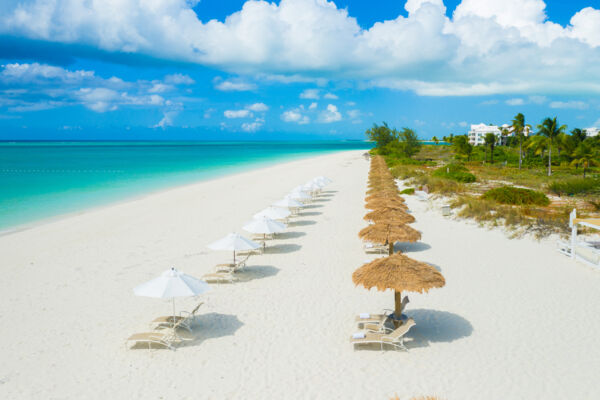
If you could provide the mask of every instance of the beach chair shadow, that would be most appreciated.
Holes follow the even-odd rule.
[[[310,216],[315,216],[320,215],[323,213],[321,212],[314,211],[310,212],[311,211],[307,212],[303,212],[299,213],[300,218],[301,217]]]
[[[293,221],[288,224],[289,227],[296,226],[303,226],[312,225],[316,224],[316,221],[308,220],[301,220],[297,221]]]
[[[428,347],[432,343],[436,343],[443,342],[447,343],[467,337],[471,335],[474,329],[470,322],[461,316],[450,312],[424,309],[418,309],[414,310],[408,309],[405,313],[416,321],[416,326],[406,335],[407,341],[405,342],[408,349],[423,347]]]
[[[323,205],[313,204],[311,205],[307,205],[302,208],[305,209],[310,209],[319,208],[323,207]],[[300,214],[302,214],[301,212]]]
[[[396,243],[394,247],[396,251],[397,250],[401,251],[402,253],[413,252],[418,252],[427,250],[432,248],[429,244],[422,242],[416,242],[414,243]]]
[[[296,232],[285,232],[277,234],[276,239],[292,239],[301,237],[306,235],[306,233],[304,232],[294,231]]]
[[[291,253],[297,251],[301,249],[301,246],[296,244],[277,244],[275,245],[269,246],[265,249],[265,253],[270,254],[284,254]]]
[[[238,279],[238,282],[243,282],[275,276],[281,269],[271,266],[264,266],[250,266],[240,271],[235,274]]]
[[[209,339],[234,335],[239,328],[244,325],[238,318],[236,315],[213,313],[209,313],[197,315],[192,326],[192,333],[187,333],[186,340],[177,348],[196,346]]]

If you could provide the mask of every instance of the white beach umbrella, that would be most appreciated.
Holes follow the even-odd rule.
[[[273,206],[285,208],[300,208],[304,206],[304,204],[303,204],[298,201],[293,199],[290,195],[286,195],[284,198],[272,204]]]
[[[172,299],[173,305],[173,321],[176,321],[175,304],[175,297],[185,297],[196,296],[210,290],[210,286],[205,282],[172,268],[162,273],[160,276],[138,286],[133,289],[135,295],[140,296],[165,299]]]
[[[277,220],[280,219],[284,219],[291,215],[290,211],[283,208],[275,207],[271,206],[261,211],[253,216],[256,219],[264,217]]]
[[[290,196],[288,197],[294,200],[308,200],[312,198],[310,195],[303,191],[299,191],[293,190],[295,191],[289,192],[291,193],[285,197]]]
[[[316,192],[322,188],[313,182],[309,182],[304,185],[303,186],[304,191],[312,192]]]
[[[226,250],[233,251],[233,258],[235,263],[235,252],[242,250],[251,250],[259,248],[261,246],[259,244],[239,234],[234,232],[229,234],[223,238],[212,243],[208,245],[208,248],[215,250]]]
[[[261,234],[271,234],[275,233],[282,232],[286,229],[285,225],[279,222],[273,220],[265,216],[254,219],[242,227],[243,229],[249,232]]]
[[[321,189],[326,186],[326,185],[327,184],[322,181],[318,180],[314,180],[310,182],[315,185]]]
[[[328,184],[332,182],[332,180],[324,176],[319,176],[313,179],[318,180],[324,182],[326,184]]]

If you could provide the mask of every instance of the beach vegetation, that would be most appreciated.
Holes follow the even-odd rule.
[[[484,140],[484,144],[486,147],[486,151],[488,146],[490,149],[490,154],[491,164],[493,164],[493,162],[494,150],[497,139],[496,135],[492,133],[487,133],[485,136]],[[487,151],[486,154],[486,160],[484,161],[487,161]]]
[[[549,198],[543,193],[529,189],[510,186],[503,186],[497,188],[491,189],[487,191],[482,195],[482,199],[492,200],[502,204],[517,205],[535,205],[546,206],[550,204]]]
[[[561,134],[564,133],[567,128],[566,125],[559,125],[557,121],[557,117],[552,118],[547,118],[542,121],[542,123],[537,126],[538,132],[536,142],[538,149],[543,147],[547,148],[548,154],[548,176],[552,176],[552,148],[554,143]]]
[[[476,182],[476,176],[469,172],[467,168],[462,165],[458,164],[450,164],[439,168],[432,172],[432,176],[446,179],[450,179],[458,182],[467,183]]]
[[[556,180],[548,184],[548,189],[553,193],[560,196],[563,195],[571,196],[585,194],[600,194],[600,179],[596,178],[570,178],[572,179]]]
[[[415,189],[413,188],[406,188],[400,192],[400,194],[407,195],[413,195],[415,193]]]
[[[386,157],[389,164],[389,159],[395,160],[402,159],[409,159],[418,153],[422,145],[418,138],[417,133],[413,130],[406,127],[399,131],[395,128],[391,129],[385,121],[380,125],[375,124],[369,129],[365,133],[368,139],[375,142],[375,153]]]

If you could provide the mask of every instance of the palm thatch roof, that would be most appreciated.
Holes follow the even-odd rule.
[[[375,287],[382,292],[389,288],[399,292],[404,291],[416,292],[420,293],[427,292],[433,288],[439,288],[445,286],[445,280],[442,274],[433,267],[428,264],[414,260],[402,254],[398,253],[391,256],[377,259],[357,269],[352,275],[353,281],[356,285],[361,285],[368,289]]]
[[[390,207],[391,209],[396,207],[402,209],[407,209],[404,199],[401,197],[391,197],[389,198],[376,198],[369,201],[365,203],[365,208],[373,210],[380,208]]]
[[[398,208],[381,208],[368,213],[365,215],[364,220],[376,222],[376,223],[381,222],[393,224],[404,224],[411,223],[415,222],[415,217]]]
[[[398,242],[415,242],[421,239],[421,233],[410,226],[402,224],[375,223],[361,230],[359,233],[360,238],[374,243],[387,244]]]

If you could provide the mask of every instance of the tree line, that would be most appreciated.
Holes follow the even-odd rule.
[[[557,117],[544,119],[536,126],[537,130],[534,135],[525,136],[526,131],[532,132],[532,126],[525,123],[525,116],[521,112],[512,119],[512,131],[503,129],[501,133],[505,138],[506,146],[518,148],[518,168],[521,169],[525,160],[530,164],[535,164],[538,157],[546,163],[548,176],[552,176],[552,166],[557,163],[570,165],[576,168],[582,167],[584,178],[589,167],[600,165],[600,136],[588,137],[586,131],[578,128],[567,132],[567,126],[558,124]],[[475,147],[469,143],[468,136],[464,135],[451,135],[442,139],[451,144],[459,157],[471,162]],[[484,135],[484,162],[487,162],[488,148],[490,156],[490,163],[494,163],[494,150],[499,143],[499,137],[492,133]]]

